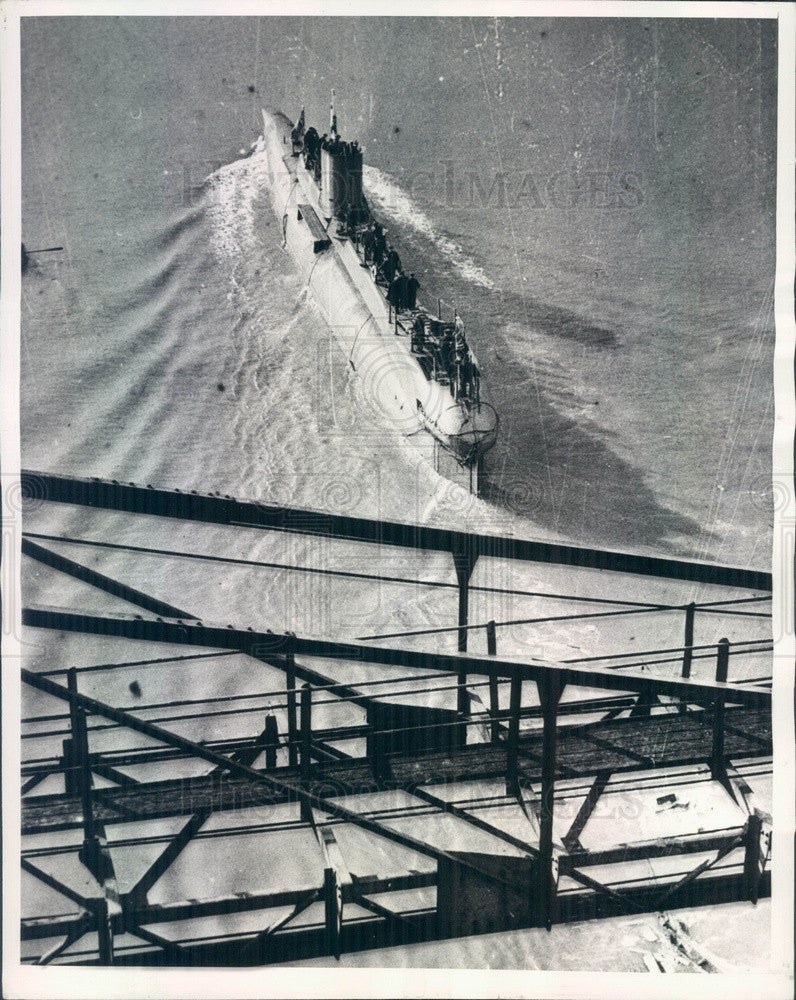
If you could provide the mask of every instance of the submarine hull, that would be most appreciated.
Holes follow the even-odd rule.
[[[495,443],[498,417],[483,395],[479,403],[455,399],[450,387],[427,376],[411,350],[409,332],[396,320],[368,267],[363,264],[350,238],[337,235],[338,222],[325,216],[317,183],[300,156],[292,155],[291,123],[283,114],[263,111],[265,148],[268,158],[271,200],[281,224],[283,248],[290,252],[304,273],[307,286],[330,331],[361,380],[364,394],[381,419],[422,446],[427,434],[460,465],[468,467],[467,476],[457,475],[450,462],[437,458],[434,465],[441,473],[473,487],[474,474],[484,453]]]

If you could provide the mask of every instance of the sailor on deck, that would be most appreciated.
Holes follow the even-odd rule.
[[[428,333],[428,315],[422,310],[417,313],[412,327],[411,336],[411,350],[416,353],[425,349]]]
[[[407,308],[407,290],[408,278],[400,269],[390,284],[389,295],[389,301],[398,312]]]
[[[447,327],[442,334],[440,345],[440,356],[441,366],[446,373],[450,376],[454,354],[453,336]]]
[[[412,310],[416,308],[417,294],[420,284],[413,271],[406,280],[405,291],[405,308]]]
[[[391,279],[388,289],[387,298],[389,303],[397,312],[401,307],[400,289],[401,279],[401,275],[399,274]]]
[[[375,237],[372,227],[368,227],[365,231],[362,237],[362,243],[364,259],[365,263],[370,263],[373,256]]]
[[[316,129],[311,126],[304,134],[303,141],[305,165],[308,170],[313,168],[319,159],[319,155],[320,139]]]
[[[464,323],[457,314],[455,321],[453,339],[453,359],[451,375],[451,381],[455,388],[455,395],[458,400],[465,392],[465,363],[468,355],[468,351],[464,331]]]
[[[409,308],[408,301],[408,287],[409,279],[403,271],[399,271],[396,280],[398,285],[397,292],[397,307],[401,310],[405,310]]]
[[[401,263],[400,258],[396,251],[390,246],[381,268],[381,271],[388,283],[392,281],[397,271],[401,270]]]
[[[305,111],[303,107],[298,121],[292,129],[291,134],[292,149],[294,154],[301,151],[305,129]]]
[[[385,248],[383,238],[380,240],[374,235],[373,251],[372,252],[373,262],[377,270],[380,268],[384,260],[385,254]]]

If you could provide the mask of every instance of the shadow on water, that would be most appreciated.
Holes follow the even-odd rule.
[[[581,543],[622,549],[649,548],[694,555],[709,537],[699,522],[664,505],[643,479],[651,458],[639,450],[637,463],[628,462],[611,449],[609,432],[594,424],[580,422],[556,406],[556,397],[568,380],[566,371],[541,362],[534,367],[539,378],[539,392],[533,385],[531,366],[517,361],[516,345],[509,341],[521,329],[582,345],[583,350],[619,350],[621,343],[616,333],[569,309],[503,290],[485,293],[436,261],[424,267],[426,248],[418,241],[396,232],[395,241],[401,255],[434,273],[439,284],[459,307],[472,336],[472,343],[485,369],[490,397],[500,413],[501,427],[497,443],[487,457],[480,489],[484,500],[533,521],[539,528]]]
[[[611,330],[592,323],[571,310],[532,299],[525,299],[523,313],[527,324],[544,334],[599,347],[617,347],[617,335]]]
[[[501,386],[501,437],[494,450],[488,455],[482,480],[482,496],[487,501],[533,520],[539,527],[584,544],[604,545],[622,549],[661,547],[684,552],[689,548],[687,540],[705,542],[704,530],[698,522],[663,505],[644,481],[643,470],[619,457],[595,431],[558,412],[543,396],[538,400],[526,382]]]
[[[486,501],[530,519],[541,528],[584,544],[604,545],[622,549],[663,547],[685,554],[705,544],[706,534],[699,522],[664,505],[645,481],[644,472],[651,459],[639,449],[637,462],[628,462],[611,448],[610,433],[590,421],[574,418],[556,405],[556,398],[568,381],[566,372],[543,362],[537,364],[538,392],[528,367],[520,362],[508,339],[507,321],[545,335],[583,344],[585,349],[616,350],[621,345],[614,331],[595,324],[571,310],[509,293],[481,301],[479,352],[486,364],[491,395],[499,404],[501,427],[498,442],[486,460],[481,493]],[[502,331],[499,336],[486,340],[484,330]]]

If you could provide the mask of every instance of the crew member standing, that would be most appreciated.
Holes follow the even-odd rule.
[[[388,301],[395,310],[397,312],[401,307],[401,274],[394,276],[389,285],[388,292]]]
[[[382,272],[387,281],[391,283],[397,272],[401,270],[401,262],[399,256],[392,246],[390,246],[386,255],[382,268]]]
[[[396,259],[397,255],[390,245],[382,264],[381,271],[383,276],[389,285],[392,281],[396,272]]]
[[[406,308],[412,310],[416,308],[417,292],[420,287],[420,284],[413,271],[406,280],[405,290],[406,296]]]
[[[364,259],[365,263],[370,263],[372,259],[373,255],[374,241],[375,239],[372,227],[368,227],[363,235],[362,243]]]
[[[395,279],[397,287],[395,291],[395,308],[400,310],[407,308],[406,302],[407,300],[407,287],[409,280],[403,272],[399,271]]]
[[[460,398],[464,393],[464,365],[468,352],[464,332],[464,323],[457,314],[454,329],[454,362],[452,376],[452,381],[455,386],[455,398]]]

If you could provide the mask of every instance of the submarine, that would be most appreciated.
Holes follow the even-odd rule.
[[[396,251],[388,243],[384,227],[373,215],[362,190],[362,147],[340,137],[332,100],[329,131],[320,136],[315,128],[306,126],[304,109],[295,123],[280,111],[263,111],[263,145],[268,162],[269,192],[275,213],[281,224],[281,249],[289,251],[306,276],[306,286],[352,369],[360,379],[364,396],[381,423],[399,431],[428,459],[440,475],[478,495],[484,455],[496,442],[500,417],[490,402],[478,359],[467,341],[463,318],[439,299],[431,309],[417,298],[418,283],[413,274],[405,274]]]

